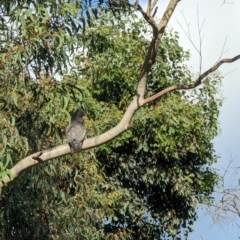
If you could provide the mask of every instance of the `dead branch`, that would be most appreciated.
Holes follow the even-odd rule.
[[[240,215],[240,186],[238,182],[239,180],[239,169],[235,166],[233,165],[234,161],[231,157],[227,166],[225,170],[224,168],[223,178],[221,187],[218,187],[214,192],[214,203],[209,205],[206,210],[207,210],[207,213],[211,216],[213,220],[219,224],[225,225],[234,221],[235,221],[236,225]],[[226,185],[225,181],[227,179],[228,183]]]

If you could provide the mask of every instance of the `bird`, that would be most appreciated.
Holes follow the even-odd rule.
[[[87,133],[87,131],[84,125],[84,121],[83,118],[85,115],[84,109],[80,108],[72,115],[70,124],[66,127],[66,134],[71,151],[71,153],[74,153],[79,151],[82,149],[82,145]]]

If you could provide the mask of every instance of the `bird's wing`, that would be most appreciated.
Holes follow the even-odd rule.
[[[66,129],[66,134],[69,142],[73,141],[74,140],[83,141],[85,139],[87,132],[86,128],[82,125],[78,124],[79,125],[68,125]]]
[[[87,132],[86,128],[82,125],[81,127],[79,126],[77,133],[78,131],[78,134],[82,137],[77,136],[80,137],[78,139],[79,141],[83,141],[85,139]]]

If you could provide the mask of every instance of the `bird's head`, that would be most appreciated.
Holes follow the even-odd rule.
[[[83,118],[85,115],[85,111],[81,108],[80,108],[73,114],[72,119],[72,121],[76,121],[80,123],[83,123],[84,122]]]

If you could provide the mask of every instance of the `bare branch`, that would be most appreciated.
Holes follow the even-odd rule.
[[[198,26],[199,44],[199,48],[195,45],[191,37],[190,29],[190,25],[187,20],[183,12],[182,11],[182,15],[184,19],[185,23],[187,27],[187,32],[176,18],[179,27],[180,26],[184,33],[185,34],[192,45],[198,53],[199,55],[199,75],[201,74],[202,64],[202,44],[204,36],[204,33],[202,37],[201,32],[205,21],[205,18],[203,21],[200,27],[199,19],[199,15],[198,4],[197,6],[197,18]]]
[[[153,4],[151,0],[148,0],[148,4],[146,14],[150,16],[158,1],[159,0],[154,0]]]
[[[235,182],[239,181],[239,168],[233,165],[234,161],[234,160],[231,156],[228,166],[224,169],[223,178],[223,183],[221,187],[218,187],[218,189],[214,191],[214,193],[215,203],[207,207],[207,211],[211,216],[213,220],[219,224],[225,225],[234,221],[238,225],[239,225],[237,222],[239,218],[240,214],[240,187],[238,183]],[[225,181],[227,179],[228,183],[226,185]]]
[[[215,71],[224,63],[230,63],[234,62],[239,59],[240,59],[240,55],[238,55],[230,59],[226,59],[226,58],[221,60],[212,67],[198,77],[196,81],[191,84],[185,85],[173,85],[171,86],[148,98],[143,101],[144,102],[143,104],[153,101],[159,98],[165,94],[174,90],[192,89],[195,88],[201,84],[203,79],[209,75],[211,73]]]
[[[153,14],[152,15],[153,19],[154,18],[157,12],[158,8],[159,7],[156,7]]]
[[[164,13],[158,25],[156,23],[153,17],[150,17],[152,16],[147,13],[149,12],[144,13],[142,12],[143,16],[148,23],[152,26],[153,30],[153,35],[148,50],[147,55],[141,69],[141,71],[138,79],[137,94],[139,101],[143,100],[147,82],[148,75],[156,59],[157,52],[166,27],[176,7],[179,0],[171,0]],[[148,10],[150,7],[150,5],[148,5]],[[148,4],[149,4],[151,4],[150,0]]]
[[[237,68],[236,68],[232,70],[223,75],[224,78],[226,76],[237,70]]]
[[[229,50],[224,51],[225,45],[226,45],[227,37],[226,37],[224,41],[224,43],[219,57],[217,61],[218,62],[220,60],[224,53],[225,53]]]
[[[144,18],[151,26],[153,30],[155,36],[157,33],[157,25],[154,19],[154,16],[151,16],[151,12],[149,15],[148,12],[148,8],[146,12],[142,9],[142,7],[138,4],[137,10],[139,10]],[[149,6],[148,7],[149,9]]]
[[[228,1],[224,0],[222,4],[222,5],[227,4],[233,4],[234,2],[235,1],[231,2],[226,2]]]
[[[202,68],[202,44],[204,36],[205,35],[201,36],[201,31],[205,21],[205,18],[203,21],[201,26],[200,28],[199,17],[199,12],[198,3],[197,5],[197,17],[198,27],[199,43],[199,64],[200,62],[199,67],[199,74],[201,74]]]
[[[136,1],[133,6],[134,6],[134,7],[137,11],[139,4],[139,0],[136,0]]]

